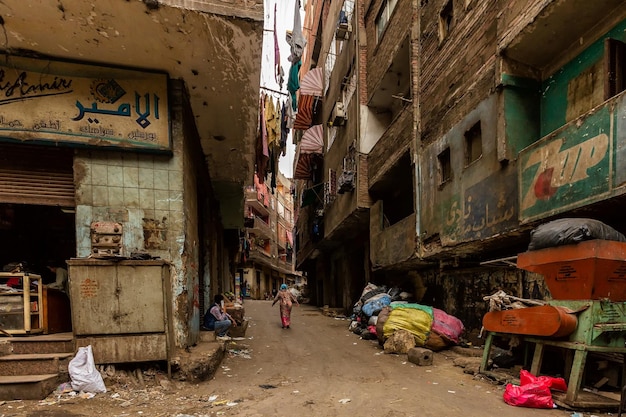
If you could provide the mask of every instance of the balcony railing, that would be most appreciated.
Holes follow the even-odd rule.
[[[248,230],[258,237],[269,239],[272,238],[272,232],[269,224],[259,217],[254,217],[253,227]]]

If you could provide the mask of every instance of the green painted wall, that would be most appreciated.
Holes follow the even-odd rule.
[[[601,37],[588,48],[561,68],[561,69],[542,83],[540,100],[541,115],[540,138],[563,126],[566,122],[566,118],[568,91],[569,82],[599,62],[603,60],[604,54],[604,39],[611,38],[626,41],[626,19]]]
[[[517,155],[521,150],[533,143],[540,138],[539,127],[540,116],[539,97],[540,83],[531,79],[512,76],[513,75],[503,74],[502,78],[504,102],[505,122],[505,132],[508,145],[511,150],[513,155]]]

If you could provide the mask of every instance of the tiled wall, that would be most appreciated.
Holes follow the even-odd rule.
[[[183,200],[183,180],[182,160],[176,156],[143,154],[130,151],[120,152],[90,150],[78,152],[75,158],[75,170],[77,209],[76,213],[77,231],[77,254],[80,258],[91,254],[90,226],[93,221],[116,221],[122,223],[124,228],[123,241],[123,255],[129,255],[134,251],[148,251],[151,255],[172,261],[180,251],[177,237],[182,236]]]

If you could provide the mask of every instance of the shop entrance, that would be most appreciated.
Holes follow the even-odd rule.
[[[32,146],[0,144],[0,279],[0,291],[6,295],[0,298],[0,329],[20,334],[20,325],[25,328],[23,333],[29,334],[28,327],[35,333],[57,333],[72,331],[70,305],[63,279],[64,271],[67,271],[66,260],[76,257],[76,237],[73,174],[73,149],[51,148],[43,146]],[[31,292],[35,294],[28,304],[20,301],[19,296],[6,296],[7,293],[23,291],[23,278],[7,276],[12,273],[32,274],[42,279],[29,279]],[[23,320],[13,317],[20,308],[23,312]],[[31,318],[29,323],[29,310]]]

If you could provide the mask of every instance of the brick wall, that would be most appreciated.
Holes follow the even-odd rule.
[[[384,2],[383,0],[373,0],[366,12],[365,17],[367,48],[367,90],[370,96],[374,92],[390,65],[399,47],[410,33],[412,21],[412,1],[398,1],[389,21],[380,39],[377,41],[376,28],[376,19],[379,14]]]
[[[439,35],[439,15],[445,4],[445,0],[431,0],[422,9],[421,34],[421,49],[422,53],[420,85],[422,140],[427,143],[437,140],[465,115],[492,92],[495,86],[495,73],[497,36],[496,32],[498,3],[490,2],[471,2],[467,10],[464,6],[464,2],[454,1],[453,18],[448,36],[440,42]]]

